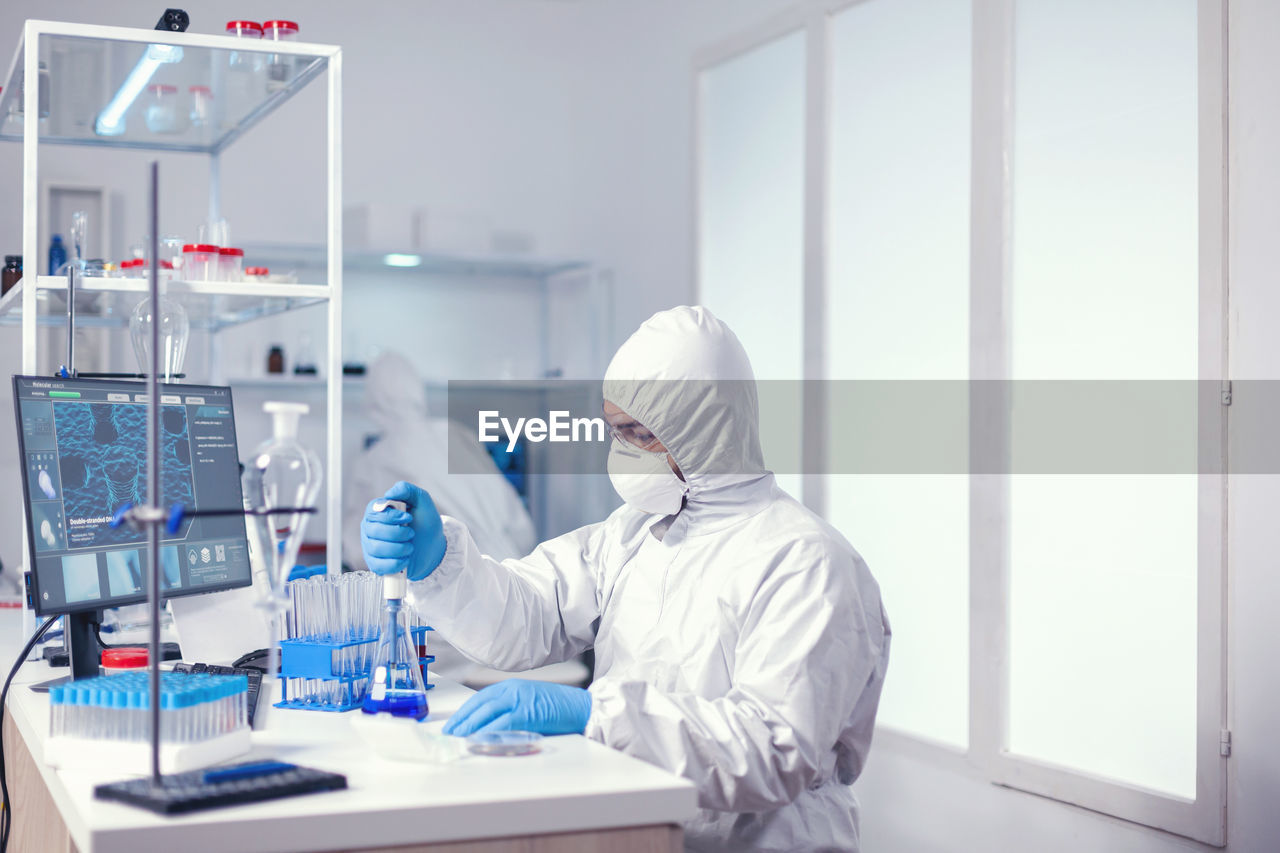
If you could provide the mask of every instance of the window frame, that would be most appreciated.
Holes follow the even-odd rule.
[[[877,726],[877,745],[999,785],[1025,791],[1221,847],[1226,844],[1226,798],[1228,757],[1226,623],[1227,478],[1224,474],[1200,474],[1198,500],[1196,797],[1190,800],[1012,753],[1008,748],[1009,686],[1009,480],[1004,475],[970,475],[969,743],[965,751],[886,725]],[[973,0],[970,239],[970,375],[973,380],[1009,378],[1010,214],[1014,64],[1013,29],[1016,0]],[[694,254],[695,297],[700,294],[702,134],[701,75],[715,66],[800,29],[806,32],[803,315],[804,379],[820,380],[826,377],[826,337],[830,66],[829,27],[832,17],[860,2],[894,2],[890,0],[803,0],[770,19],[696,53],[692,69]],[[1228,375],[1227,124],[1229,0],[1197,0],[1199,155],[1199,376],[1202,393],[1214,393]],[[1008,399],[992,401],[989,384],[971,404],[971,454],[987,460],[1009,444]],[[802,456],[805,472],[825,469],[827,400],[823,382],[805,382]],[[1201,406],[1201,444],[1216,455],[1208,470],[1226,472],[1228,405]],[[823,474],[804,474],[802,500],[817,513],[826,515],[826,490]]]

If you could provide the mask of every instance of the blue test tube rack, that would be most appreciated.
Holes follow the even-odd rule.
[[[378,642],[376,636],[370,639],[339,642],[325,642],[297,639],[286,639],[281,642],[281,665],[280,678],[281,699],[273,707],[290,709],[337,712],[349,711],[362,707],[363,691],[351,702],[344,704],[315,704],[302,699],[291,699],[288,694],[289,679],[308,679],[352,685],[356,682],[368,680],[369,670],[347,675],[334,673],[335,651]],[[409,629],[415,649],[425,648],[426,632],[434,630],[428,626],[420,626]],[[435,686],[428,679],[428,665],[436,660],[433,655],[419,656],[425,689],[430,690]],[[355,695],[357,691],[347,690],[347,695]]]

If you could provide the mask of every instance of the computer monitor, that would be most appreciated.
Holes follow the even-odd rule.
[[[146,601],[149,558],[146,530],[109,526],[114,513],[125,503],[140,504],[147,502],[147,385],[143,382],[15,376],[13,381],[25,500],[32,602],[38,615],[87,613]],[[179,502],[189,509],[224,509],[243,506],[231,389],[223,387],[162,383],[160,446],[163,507]],[[252,580],[244,518],[240,515],[187,518],[173,534],[161,527],[162,595],[169,597],[213,592],[251,585]]]

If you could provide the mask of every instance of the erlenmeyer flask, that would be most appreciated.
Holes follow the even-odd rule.
[[[381,624],[381,630],[372,662],[369,684],[363,703],[363,712],[372,714],[381,713],[421,720],[429,714],[426,692],[415,646],[410,635],[406,610],[403,605],[407,580],[402,573],[383,577],[385,606]]]

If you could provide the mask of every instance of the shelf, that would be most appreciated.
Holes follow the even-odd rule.
[[[23,140],[22,91],[27,38],[34,34],[40,61],[47,65],[48,117],[39,121],[39,142],[170,151],[217,153],[276,109],[327,68],[330,57],[337,55],[336,47],[295,42],[240,39],[231,36],[184,33],[30,20],[7,73],[0,98],[0,139]],[[171,132],[151,132],[146,117],[153,84],[172,86],[178,124]],[[112,118],[108,109],[130,79],[143,89],[126,106],[118,123],[98,128],[98,120]],[[211,93],[204,123],[192,123],[192,86],[208,86]]]
[[[283,374],[274,376],[240,377],[227,379],[226,384],[236,389],[236,387],[255,390],[285,388],[293,390],[311,390],[324,391],[327,387],[327,378],[319,376],[301,376],[290,374]],[[356,375],[350,376],[343,375],[344,388],[351,389],[361,387],[364,377]],[[344,390],[344,398],[350,392]]]
[[[259,318],[326,302],[329,297],[328,285],[173,281],[167,284],[166,295],[179,301],[186,310],[193,329],[215,331]],[[133,306],[149,291],[146,279],[86,278],[77,285],[76,323],[88,327],[127,327]],[[45,326],[65,326],[66,280],[64,276],[38,276],[37,281],[37,324]],[[24,278],[0,300],[0,325],[20,325],[23,289],[28,280]]]
[[[460,275],[541,279],[572,272],[586,272],[591,266],[578,260],[515,256],[456,254],[407,250],[393,253],[403,259],[417,258],[419,263],[412,265],[397,265],[385,263],[389,252],[343,249],[344,271],[367,272],[375,271],[408,274]],[[326,269],[327,253],[324,246],[300,244],[249,244],[244,246],[247,257],[251,256],[254,263],[274,269]]]
[[[572,386],[590,387],[591,383],[585,380],[551,379],[529,379],[525,380],[507,379],[494,380],[474,379],[433,380],[423,382],[428,389],[438,392],[452,388],[456,390],[470,390],[525,392],[559,391]],[[251,389],[266,389],[285,388],[298,391],[323,391],[327,386],[327,378],[315,376],[298,376],[287,374],[277,376],[233,377],[226,380],[226,385]],[[344,376],[344,399],[349,399],[352,391],[363,392],[365,376]]]

